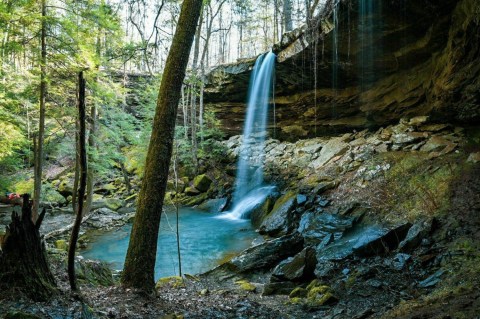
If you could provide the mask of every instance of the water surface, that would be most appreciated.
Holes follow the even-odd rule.
[[[252,228],[249,220],[235,220],[218,218],[219,214],[208,213],[191,208],[180,208],[180,241],[182,261],[182,272],[192,274],[204,272],[218,265],[221,260],[232,254],[240,252],[249,247],[254,239],[258,236]],[[93,238],[88,248],[80,252],[85,258],[102,260],[111,263],[112,268],[116,270],[122,270],[125,258],[131,229],[130,224],[110,232],[104,233]],[[179,275],[176,238],[175,232],[176,220],[174,212],[163,213],[159,234],[156,265],[155,270],[155,279],[167,276]]]

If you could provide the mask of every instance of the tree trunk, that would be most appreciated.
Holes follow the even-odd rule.
[[[8,227],[1,244],[0,255],[0,290],[20,290],[32,299],[42,301],[46,300],[58,292],[56,286],[55,280],[48,266],[45,248],[39,233],[39,229],[45,215],[45,208],[35,223],[32,220],[32,206],[28,193],[23,196],[22,214],[20,218],[14,211],[12,214],[12,221]]]
[[[86,138],[85,109],[85,100],[86,82],[83,76],[83,71],[81,71],[78,78],[79,82],[78,87],[78,105],[79,137],[79,148],[78,152],[80,156],[80,183],[77,200],[77,204],[76,217],[72,231],[69,245],[68,256],[68,274],[70,286],[73,291],[77,291],[74,262],[76,246],[81,223],[82,221],[82,216],[86,186],[87,172]]]
[[[154,271],[159,227],[168,176],[173,143],[175,123],[181,88],[183,81],[191,47],[202,5],[202,0],[184,0],[177,27],[167,59],[158,97],[151,138],[147,155],[144,177],[137,204],[137,209],[122,276],[122,282],[124,286],[137,288],[147,291],[154,291]]]
[[[284,24],[285,32],[288,32],[292,30],[293,29],[292,16],[292,5],[291,0],[284,0],[283,3],[283,8]]]
[[[35,221],[37,219],[41,195],[42,177],[42,173],[44,152],[43,148],[44,144],[45,124],[45,109],[47,85],[46,74],[46,0],[42,0],[41,4],[42,8],[41,33],[41,49],[40,72],[40,105],[39,126],[38,139],[35,159],[34,180],[34,193],[32,219]]]

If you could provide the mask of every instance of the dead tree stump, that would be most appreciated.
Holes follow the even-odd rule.
[[[57,293],[57,289],[55,280],[48,266],[45,247],[40,237],[39,229],[45,215],[45,208],[35,223],[32,220],[32,205],[29,199],[29,194],[23,196],[23,204],[21,217],[15,212],[12,213],[12,220],[7,229],[0,248],[0,289],[4,290],[15,290],[23,292],[32,299],[41,301],[49,299],[52,295]]]

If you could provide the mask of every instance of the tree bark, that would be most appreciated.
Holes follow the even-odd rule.
[[[45,114],[46,92],[47,88],[46,71],[47,54],[46,49],[46,0],[42,0],[41,5],[42,16],[41,25],[41,48],[40,71],[40,104],[39,127],[37,147],[35,154],[34,181],[34,190],[33,207],[32,218],[34,221],[37,219],[41,195],[42,175],[44,151],[43,149],[44,145],[45,123]]]
[[[291,0],[284,0],[283,3],[283,11],[284,23],[284,27],[286,32],[292,31],[293,27],[292,18],[292,5]]]
[[[22,214],[20,218],[14,211],[12,214],[12,220],[1,243],[0,256],[0,290],[4,291],[12,289],[21,291],[34,300],[43,301],[47,300],[58,292],[56,286],[55,280],[48,266],[45,248],[39,233],[39,229],[45,215],[45,208],[41,213],[35,223],[32,220],[32,206],[29,195],[25,194],[23,198]]]
[[[69,245],[68,256],[68,274],[70,286],[73,291],[77,291],[74,262],[76,246],[81,223],[82,221],[82,215],[84,204],[84,200],[86,188],[87,170],[86,140],[85,107],[85,100],[86,82],[83,76],[83,71],[80,71],[78,78],[79,87],[78,92],[78,105],[79,137],[79,150],[80,166],[79,164],[80,172],[80,183],[77,200],[77,204],[76,217],[72,231]]]
[[[147,155],[144,177],[137,205],[137,209],[122,276],[122,282],[124,286],[138,288],[145,291],[154,291],[154,270],[156,257],[158,233],[166,188],[173,143],[175,123],[181,88],[183,82],[193,40],[202,5],[202,0],[184,0],[177,27],[167,59],[158,97],[151,138]]]

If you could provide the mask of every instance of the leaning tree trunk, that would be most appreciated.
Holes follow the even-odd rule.
[[[31,298],[40,301],[49,299],[53,295],[57,293],[55,280],[48,266],[45,248],[39,233],[39,229],[45,215],[45,210],[44,208],[35,224],[32,220],[32,205],[28,194],[24,194],[23,199],[22,213],[20,217],[16,212],[12,212],[12,220],[2,241],[0,252],[0,290],[17,290],[21,291]]]

